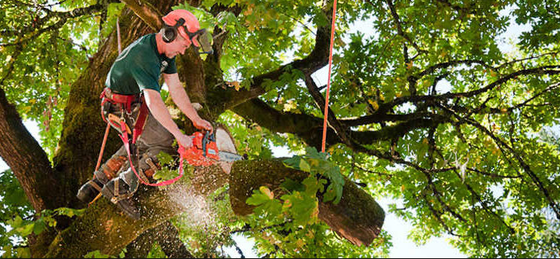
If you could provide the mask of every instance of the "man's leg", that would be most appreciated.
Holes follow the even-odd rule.
[[[138,157],[132,158],[134,166],[135,172],[130,168],[121,172],[119,176],[109,181],[102,189],[103,195],[114,203],[131,218],[138,219],[140,216],[140,211],[135,207],[131,198],[137,190],[139,185],[139,181],[137,173],[145,183],[151,178],[157,169],[158,161],[157,156],[161,151],[171,154],[177,153],[172,147],[174,137],[150,114],[148,117],[142,134],[137,141],[136,146]]]
[[[77,198],[86,203],[92,202],[98,195],[101,191],[104,186],[108,182],[112,179],[116,177],[119,171],[123,165],[128,163],[128,159],[124,146],[114,153],[112,157],[99,167],[99,168],[94,174],[93,179],[85,183],[79,190],[77,194]]]
[[[136,190],[132,189],[130,185],[125,182],[123,175],[127,174],[131,170],[130,166],[129,169],[122,173],[117,177],[111,180],[102,188],[101,192],[103,196],[111,201],[129,217],[136,220],[140,219],[140,212],[132,200],[132,198]]]

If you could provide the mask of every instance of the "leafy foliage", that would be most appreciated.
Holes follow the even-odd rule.
[[[343,177],[340,173],[340,169],[327,160],[327,154],[323,152],[318,152],[313,146],[306,149],[307,153],[304,157],[294,156],[292,158],[284,160],[284,162],[288,167],[307,172],[311,174],[309,181],[315,180],[318,184],[317,188],[322,193],[324,190],[324,186],[327,182],[330,182],[325,192],[324,199],[325,202],[334,200],[335,205],[339,203],[342,196],[344,181]],[[316,191],[311,194],[316,196]]]
[[[33,223],[29,227],[23,226],[23,218],[30,220],[33,215],[33,210],[25,196],[23,191],[19,183],[10,170],[0,173],[0,184],[2,188],[0,191],[0,200],[2,204],[0,208],[0,245],[3,251],[2,257],[12,257],[17,255],[24,257],[29,254],[25,247],[19,246],[22,242],[21,237],[26,235],[18,233],[10,222],[17,222],[16,226],[21,227],[21,231],[25,231],[29,233],[33,230]]]
[[[21,187],[9,169],[1,174],[1,178],[2,186],[6,187],[0,192],[0,198],[2,201],[3,207],[1,215],[0,232],[2,235],[1,243],[3,252],[2,257],[20,257],[25,258],[31,256],[27,242],[27,237],[32,234],[37,235],[44,231],[49,227],[52,228],[58,224],[54,216],[65,216],[70,217],[79,216],[83,213],[85,209],[80,210],[62,207],[54,210],[43,210],[37,220],[33,216],[33,211]]]
[[[248,204],[256,206],[254,213],[249,216],[248,223],[252,230],[247,236],[254,240],[259,255],[267,257],[300,257],[307,258],[348,256],[353,257],[357,256],[374,257],[382,256],[388,252],[389,244],[382,241],[369,247],[356,247],[346,240],[342,240],[324,223],[318,220],[318,203],[317,192],[323,191],[326,180],[310,176],[301,183],[288,179],[283,183],[280,190],[272,190],[262,185],[259,190],[255,190],[252,196],[246,200]],[[379,240],[387,238],[386,233],[381,233]],[[274,197],[281,195],[273,192],[285,193],[278,198]]]

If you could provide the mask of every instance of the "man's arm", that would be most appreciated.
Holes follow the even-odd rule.
[[[169,91],[173,101],[184,114],[192,121],[194,126],[199,129],[204,129],[212,132],[212,125],[207,121],[203,119],[199,116],[197,112],[192,105],[188,96],[180,81],[177,73],[173,74],[163,74],[164,79],[169,88]]]
[[[192,139],[186,135],[181,132],[179,128],[173,120],[166,106],[161,97],[160,93],[154,90],[150,89],[143,90],[146,103],[151,113],[157,121],[173,135],[181,146],[188,148],[192,146]]]

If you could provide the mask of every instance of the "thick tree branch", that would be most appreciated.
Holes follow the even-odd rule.
[[[105,254],[112,255],[118,254],[127,245],[147,230],[153,228],[182,213],[187,212],[196,204],[204,203],[208,194],[213,192],[229,180],[230,190],[230,200],[235,213],[239,215],[244,215],[251,213],[252,207],[245,203],[247,196],[251,194],[253,189],[246,184],[255,185],[257,190],[261,185],[284,182],[286,176],[303,180],[308,173],[284,167],[282,161],[272,160],[248,161],[241,160],[233,163],[232,170],[230,175],[225,174],[219,166],[203,167],[198,168],[190,179],[183,179],[164,188],[157,188],[142,186],[134,197],[136,205],[141,210],[142,216],[140,220],[131,222],[117,207],[106,199],[102,199],[88,207],[86,213],[74,221],[72,225],[60,233],[50,246],[50,250],[45,257],[54,257],[61,258],[72,257],[79,258],[91,251],[98,250]],[[373,200],[371,196],[357,187],[350,181],[346,181],[341,203],[335,205],[330,202],[320,203],[319,212],[319,218],[324,221],[337,232],[355,244],[362,244],[369,245],[380,232],[385,216],[383,209]],[[71,242],[71,240],[80,240],[80,242]]]
[[[390,126],[385,127],[377,131],[352,131],[352,138],[357,142],[363,145],[376,143],[376,141],[385,140],[389,140],[403,136],[412,131],[416,129],[427,128],[433,127],[443,123],[447,123],[450,122],[450,119],[443,116],[433,114],[430,118],[422,118],[414,119],[400,123]]]
[[[22,120],[14,106],[8,102],[4,90],[0,87],[0,138],[3,142],[0,146],[0,155],[16,176],[36,212],[40,212],[44,209],[48,208],[60,201],[54,197],[51,198],[53,192],[58,192],[60,186],[55,179],[50,162],[47,155],[37,141],[23,125]]]
[[[431,114],[427,112],[415,112],[408,114],[377,114],[364,116],[359,118],[347,119],[340,119],[340,122],[348,126],[358,126],[371,124],[375,123],[390,122],[402,122],[420,119],[429,117]]]
[[[156,8],[148,1],[144,0],[121,0],[121,2],[125,3],[135,14],[151,28],[156,31],[163,27],[163,23],[161,19],[162,13]]]
[[[313,137],[311,131],[316,131],[322,129],[322,120],[319,118],[303,114],[298,114],[278,111],[259,99],[253,99],[234,107],[232,110],[238,114],[250,120],[258,123],[258,124],[275,132],[282,133],[292,133],[297,134],[308,140]]]
[[[269,106],[259,99],[255,99],[232,108],[232,110],[241,116],[275,132],[296,134],[311,146],[317,147],[321,147],[323,119],[303,114],[297,114],[279,111]],[[432,114],[429,116],[417,116],[418,118],[408,120],[393,126],[388,126],[376,131],[351,131],[349,141],[351,141],[349,147],[354,148],[355,143],[359,143],[362,145],[375,143],[380,140],[389,140],[404,135],[412,130],[422,128],[432,127],[441,123],[449,122],[449,119],[440,115]],[[338,135],[331,130],[328,134],[327,141],[328,145],[332,145],[338,143],[344,143]]]
[[[127,251],[125,255],[128,258],[146,258],[152,247],[155,242],[159,244],[162,250],[167,256],[167,258],[194,258],[192,254],[187,249],[182,241],[180,240],[177,228],[169,221],[165,221],[156,227],[148,230],[143,233],[127,246]]]
[[[88,252],[98,250],[105,254],[116,255],[126,246],[147,230],[158,226],[181,213],[186,212],[196,204],[203,203],[208,195],[226,182],[228,177],[219,166],[200,167],[190,179],[184,178],[177,182],[164,188],[149,187],[142,185],[134,197],[136,206],[140,209],[142,216],[141,220],[133,221],[124,215],[122,211],[104,197],[88,207],[85,214],[76,220],[66,229],[58,234],[45,257],[62,258],[80,258]],[[207,184],[209,182],[217,183],[211,186]],[[69,240],[79,240],[82,242],[73,242]]]
[[[343,195],[341,201],[337,204],[330,202],[323,202],[322,197],[318,197],[319,201],[319,218],[326,223],[337,233],[356,245],[364,245],[368,246],[379,234],[384,221],[385,215],[383,209],[366,192],[359,188],[351,181],[346,178],[343,190]],[[277,189],[287,177],[296,181],[301,181],[308,177],[309,173],[286,168],[281,160],[258,160],[256,161],[237,161],[230,175],[230,191],[232,208],[237,215],[246,215],[252,213],[254,206],[249,205],[244,201],[252,195],[253,190],[257,190],[262,186],[266,186],[272,190]],[[270,177],[271,173],[274,173],[275,177]],[[280,196],[279,192],[275,195]]]

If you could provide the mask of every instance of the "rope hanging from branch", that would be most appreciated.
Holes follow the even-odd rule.
[[[330,86],[331,76],[332,58],[332,54],[334,38],[335,27],[336,13],[337,4],[337,0],[334,0],[333,7],[332,21],[331,30],[330,44],[329,55],[329,59],[328,78],[326,94],[324,112],[323,134],[322,143],[322,152],[325,152],[326,139],[327,127],[328,109],[329,105],[329,98]]]

